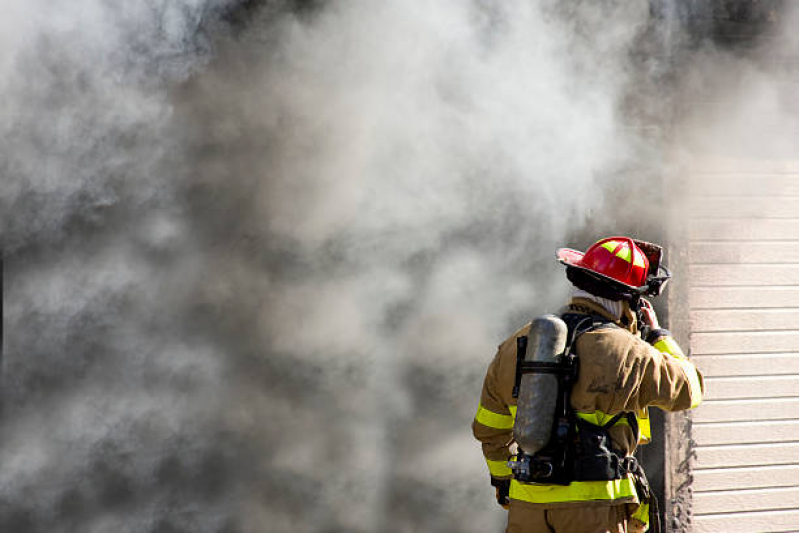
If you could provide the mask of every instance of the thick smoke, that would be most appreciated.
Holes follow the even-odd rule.
[[[61,8],[42,1],[14,0],[0,25],[3,243],[6,257],[6,314],[0,500],[0,531],[243,531],[499,531],[504,515],[493,501],[480,449],[469,433],[483,374],[498,341],[532,316],[559,307],[568,291],[552,252],[590,226],[591,235],[659,224],[642,216],[638,192],[650,193],[663,163],[649,126],[667,105],[649,100],[670,64],[666,55],[639,62],[634,53],[678,40],[679,27],[653,31],[647,2],[490,2],[486,1],[279,3],[150,0],[116,5],[99,0],[77,0]]]
[[[799,9],[782,9],[765,31],[759,32],[757,40],[750,41],[736,49],[705,46],[695,54],[692,62],[686,65],[681,91],[695,95],[691,100],[683,95],[684,108],[681,114],[681,132],[686,135],[681,144],[699,159],[710,157],[744,160],[761,160],[794,159],[797,148],[797,130],[795,85],[796,81],[796,55],[799,50],[799,41],[794,30],[799,19]]]
[[[224,281],[228,292],[209,295],[242,317],[242,302],[254,298],[250,323],[236,322],[253,351],[238,363],[248,376],[257,368],[264,374],[237,402],[255,418],[247,431],[258,444],[258,463],[274,485],[254,480],[260,495],[247,519],[252,529],[265,519],[278,530],[412,531],[490,530],[503,515],[494,509],[479,446],[468,436],[483,371],[507,326],[564,301],[566,285],[550,291],[548,281],[562,276],[551,260],[555,245],[602,204],[602,175],[630,160],[629,146],[619,134],[618,101],[626,82],[624,54],[646,23],[646,9],[617,11],[626,23],[606,39],[589,39],[606,15],[596,6],[563,13],[554,6],[505,7],[476,3],[448,2],[410,9],[397,1],[377,5],[357,2],[254,27],[236,40],[225,40],[209,70],[191,80],[175,97],[177,113],[184,116],[192,187],[208,211],[197,215],[203,235],[217,234],[225,251],[214,278],[242,269],[238,282]]]

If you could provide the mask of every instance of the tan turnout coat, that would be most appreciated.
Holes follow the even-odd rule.
[[[619,412],[632,412],[637,414],[641,428],[637,436],[626,423],[616,425],[609,430],[615,449],[631,456],[638,444],[647,442],[648,417],[646,408],[653,406],[669,411],[689,409],[700,404],[704,389],[703,376],[684,355],[671,337],[660,337],[652,346],[640,338],[633,313],[626,310],[618,326],[601,328],[584,333],[576,341],[575,351],[579,357],[579,377],[572,390],[571,403],[577,413],[592,414],[605,421]],[[472,427],[474,435],[480,442],[492,475],[497,478],[511,477],[510,471],[505,464],[511,456],[512,430],[516,401],[512,396],[516,363],[516,338],[529,333],[529,323],[506,340],[500,346],[485,376],[478,412]],[[511,489],[511,497],[537,507],[560,507],[566,505],[617,505],[623,503],[639,503],[636,494],[615,489],[603,492],[597,482],[574,482],[571,490],[542,485],[519,484],[514,480]],[[604,308],[587,299],[574,298],[566,311],[600,315],[612,320]],[[594,483],[586,489],[577,486]]]

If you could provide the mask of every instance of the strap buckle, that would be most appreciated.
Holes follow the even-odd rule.
[[[619,457],[619,470],[622,475],[637,473],[640,468],[640,466],[637,460],[634,456]]]

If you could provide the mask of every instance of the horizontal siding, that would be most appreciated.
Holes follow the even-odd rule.
[[[689,221],[689,230],[692,241],[702,242],[711,241],[731,241],[744,243],[748,241],[794,241],[799,240],[799,213],[796,213],[795,218],[775,219],[705,218],[694,218]]]
[[[705,398],[709,400],[721,400],[730,399],[796,397],[799,390],[799,376],[794,375],[784,376],[721,377],[720,377],[705,375]]]
[[[691,190],[688,251],[690,348],[692,358],[705,377],[706,399],[692,414],[693,472],[692,533],[799,532],[799,161],[721,160],[705,161],[698,167],[706,171],[693,174],[688,185]]]
[[[692,242],[689,247],[689,261],[693,264],[721,264],[732,263],[736,264],[793,263],[799,263],[799,241],[789,241],[785,242],[753,242],[749,243],[731,242]]]
[[[767,375],[784,375],[799,374],[799,353],[785,353],[781,354],[701,355],[696,355],[691,359],[701,371],[709,376],[720,377]]]
[[[709,287],[732,286],[799,286],[799,264],[772,264],[758,265],[750,264],[736,265],[722,264],[714,265],[698,264],[689,266],[690,283],[693,287],[702,286]]]
[[[689,204],[693,215],[699,218],[726,218],[733,216],[740,218],[796,218],[799,211],[799,197],[795,196],[784,197],[774,196],[737,196],[733,197],[725,196],[711,197],[693,198]]]
[[[702,492],[694,495],[694,501],[708,514],[731,513],[744,509],[751,511],[762,511],[778,509],[791,509],[799,499],[799,486],[788,487],[726,491]]]
[[[799,464],[799,442],[780,442],[776,443],[762,443],[704,446],[700,446],[695,449],[696,455],[695,468],[700,469],[731,467],[742,467],[756,465],[772,465]],[[799,486],[799,479],[796,485]]]
[[[694,527],[693,531],[700,533],[756,533],[761,532],[798,533],[797,524],[799,524],[799,510],[792,509],[790,510],[772,510],[764,511],[724,513],[694,516],[693,521]],[[748,508],[744,505],[743,509]]]
[[[780,487],[791,487],[796,486],[799,479],[799,465],[759,466],[732,468],[698,469],[694,471],[694,481],[693,488],[694,492]]]
[[[715,156],[711,157],[704,157],[700,160],[693,161],[690,171],[692,176],[697,180],[712,179],[716,177],[724,177],[744,174],[756,179],[763,175],[783,175],[794,176],[799,175],[799,160],[795,161],[786,159],[744,158],[734,158],[722,156]]]
[[[718,196],[756,196],[765,190],[770,195],[780,194],[786,196],[799,196],[799,174],[781,174],[767,173],[759,174],[755,177],[745,173],[726,174],[707,175],[693,183],[691,189],[692,194],[697,197]]]
[[[795,309],[727,309],[723,310],[698,310],[691,313],[691,332],[736,331],[781,330],[795,330],[799,325],[799,312]]]
[[[692,334],[691,343],[692,353],[704,355],[721,354],[747,354],[770,353],[792,353],[799,350],[799,329],[789,331],[762,331],[750,332],[746,331],[724,332],[708,332]]]
[[[792,399],[783,397],[777,398],[741,399],[733,400],[706,400],[701,404],[701,408],[697,409],[692,413],[694,422],[738,422],[760,420],[784,420],[794,418],[799,418],[799,390]]]
[[[773,309],[777,308],[792,309],[799,309],[799,285],[794,287],[697,287],[692,288],[689,297],[689,302],[691,310],[720,309]]]
[[[692,436],[699,444],[707,446],[733,444],[749,444],[777,442],[786,442],[799,441],[799,420],[785,420],[781,421],[729,422],[707,423],[695,423],[693,429]]]

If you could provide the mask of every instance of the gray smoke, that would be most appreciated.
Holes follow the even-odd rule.
[[[569,289],[552,258],[557,247],[590,235],[656,228],[660,221],[643,202],[666,167],[659,123],[670,108],[661,88],[683,43],[678,16],[653,26],[647,2],[534,2],[510,4],[484,1],[314,3],[150,0],[116,5],[102,0],[77,0],[64,7],[41,1],[13,0],[0,24],[3,244],[6,257],[4,404],[0,460],[0,531],[177,532],[489,531],[502,529],[503,512],[494,503],[480,449],[469,433],[482,378],[498,341],[530,317],[561,305]],[[641,62],[638,50],[657,52]]]

